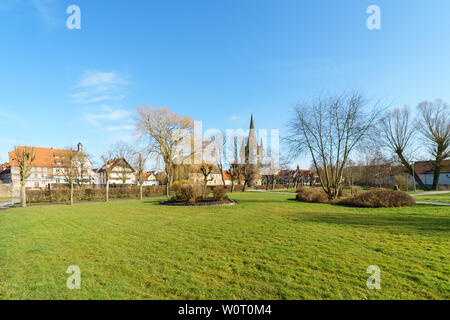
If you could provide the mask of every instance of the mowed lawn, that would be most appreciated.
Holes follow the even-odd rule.
[[[421,206],[413,208],[391,209],[357,209],[318,204],[308,204],[292,201],[293,195],[246,193],[231,195],[240,203],[235,207],[195,208],[170,207],[158,206],[156,200],[77,204],[73,206],[40,206],[0,211],[0,299],[414,299],[450,299],[450,251],[450,209],[443,207]],[[82,274],[82,290],[68,290],[66,286],[66,269],[72,265],[80,266]],[[370,290],[366,288],[367,269],[371,264],[381,267],[381,290]]]
[[[421,196],[413,197],[417,200],[416,201],[430,202],[441,203],[450,203],[450,193],[446,193],[444,194],[437,194],[431,195]]]

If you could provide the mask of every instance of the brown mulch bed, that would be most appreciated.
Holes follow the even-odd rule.
[[[162,202],[160,202],[160,205],[173,206],[227,206],[234,205],[237,203],[234,201],[229,199],[225,199],[221,201],[216,201],[213,199],[207,199],[203,200],[197,200],[195,204],[191,204],[185,201],[175,201],[171,200]]]

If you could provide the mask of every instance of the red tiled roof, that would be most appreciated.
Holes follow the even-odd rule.
[[[229,172],[229,171],[222,170],[224,171],[222,171],[223,173],[224,180],[230,180],[231,182],[231,176]]]
[[[29,150],[34,149],[35,158],[33,162],[33,167],[47,167],[49,168],[57,166],[57,157],[61,157],[69,152],[69,150],[60,149],[46,148],[19,146],[19,152],[22,152],[23,148],[27,148]],[[15,159],[16,155],[15,154],[15,150],[9,152],[9,163],[13,163],[17,164],[17,161]],[[77,151],[73,151],[77,153]]]

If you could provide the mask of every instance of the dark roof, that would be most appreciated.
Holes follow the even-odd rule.
[[[434,172],[433,165],[432,161],[421,161],[415,163],[414,166],[416,173],[421,174],[427,174],[432,173]],[[450,160],[444,160],[442,163],[441,169],[441,173],[443,173],[450,172]]]
[[[134,168],[123,158],[115,158],[117,159],[113,159],[107,162],[108,165],[110,165],[110,169],[112,169],[118,165],[122,162],[126,164],[128,167],[132,169],[132,172],[135,172]],[[106,166],[104,165],[96,172],[100,173],[101,172],[105,172],[106,170]]]

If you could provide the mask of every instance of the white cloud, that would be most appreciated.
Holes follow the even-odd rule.
[[[113,72],[109,72],[91,71],[87,70],[89,71],[85,71],[80,81],[76,87],[98,87],[98,86],[106,88],[110,85],[124,84],[126,81]]]
[[[89,71],[85,71],[80,79],[74,88],[78,90],[77,92],[69,94],[68,97],[72,103],[79,104],[90,104],[105,101],[115,101],[124,99],[127,96],[123,93],[128,82],[123,78],[113,72]]]
[[[96,113],[85,113],[85,117],[88,121],[90,123],[95,126],[102,127],[102,122],[121,121],[130,121],[131,117],[131,113],[130,112],[120,108],[116,108],[105,105],[102,105]]]

